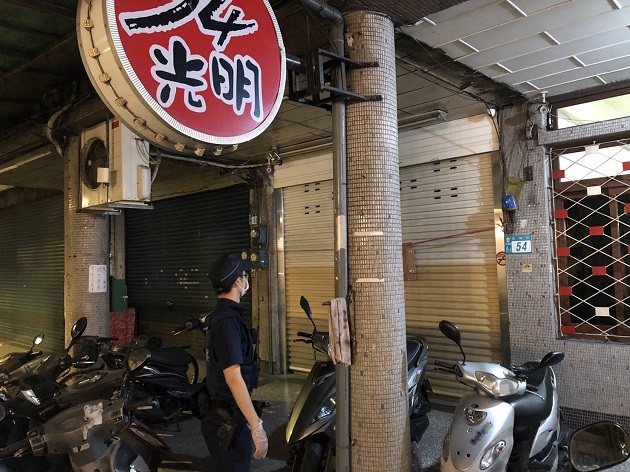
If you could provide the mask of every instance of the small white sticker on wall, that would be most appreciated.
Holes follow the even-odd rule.
[[[107,291],[107,265],[89,265],[89,293],[103,293]]]
[[[600,317],[607,317],[610,315],[610,311],[609,307],[595,307],[595,316]]]
[[[602,194],[601,187],[602,186],[591,186],[587,187],[587,195],[589,196],[600,195]]]

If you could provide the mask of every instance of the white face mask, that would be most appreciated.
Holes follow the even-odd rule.
[[[249,285],[248,280],[249,279],[245,278],[246,283],[245,288],[242,288],[238,283],[237,286],[241,289],[241,293],[240,297],[242,298],[247,292],[249,288]]]

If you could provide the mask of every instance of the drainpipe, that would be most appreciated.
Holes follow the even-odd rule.
[[[332,119],[333,143],[333,179],[335,234],[335,265],[334,269],[335,277],[335,297],[346,298],[348,289],[347,215],[346,170],[347,166],[346,147],[346,106],[344,100],[337,100],[333,102]],[[349,368],[339,363],[336,368],[336,472],[348,472],[350,467],[349,452]],[[299,0],[303,7],[317,14],[331,22],[330,32],[336,51],[331,51],[339,56],[343,57],[345,53],[344,46],[344,19],[338,10],[319,0]],[[335,70],[332,77],[332,85],[340,90],[344,88],[341,64]]]

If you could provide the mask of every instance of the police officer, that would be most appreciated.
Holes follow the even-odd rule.
[[[209,278],[218,295],[217,308],[207,317],[208,329],[206,333],[207,385],[211,400],[209,410],[202,422],[202,431],[211,456],[212,470],[231,472],[249,472],[252,454],[255,459],[262,459],[267,455],[268,439],[262,425],[262,420],[251,399],[251,390],[257,386],[258,372],[251,332],[246,326],[243,319],[243,308],[239,302],[249,288],[247,271],[251,269],[251,264],[235,255],[224,255],[210,267]]]

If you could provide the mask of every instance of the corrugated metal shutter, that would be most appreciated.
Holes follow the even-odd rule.
[[[399,138],[403,240],[409,244],[479,230],[485,230],[463,237],[440,239],[415,245],[418,280],[405,282],[407,327],[409,332],[426,336],[430,344],[430,359],[458,360],[460,355],[456,346],[440,334],[437,327],[440,320],[449,319],[460,325],[467,354],[477,360],[501,361],[498,282],[495,253],[494,212],[492,170],[490,152],[498,148],[498,142],[491,119],[485,116],[478,116],[401,133]],[[313,169],[317,176],[332,176],[332,160],[328,152],[320,151],[297,161],[276,174],[275,188],[284,187],[284,201],[285,257],[287,261],[286,274],[287,321],[290,368],[310,369],[313,359],[311,346],[291,342],[298,330],[311,331],[311,326],[299,306],[299,298],[302,293],[309,298],[319,325],[326,327],[327,311],[319,303],[334,297],[332,180],[306,185]],[[437,394],[458,396],[469,391],[450,376],[428,370]],[[313,188],[326,189],[325,198]],[[320,213],[311,213],[318,203]]]
[[[442,319],[452,320],[461,328],[465,352],[470,359],[501,362],[498,281],[495,254],[494,211],[491,161],[489,153],[427,163],[401,169],[401,199],[404,243],[414,243],[417,280],[405,282],[407,328],[409,332],[421,334],[428,338],[431,362],[435,359],[455,361],[461,358],[459,351],[452,342],[439,333],[437,326]],[[470,391],[456,382],[452,375],[435,372],[431,369],[427,371],[436,393],[452,396],[457,396]]]
[[[192,343],[196,356],[202,356],[203,341],[199,333],[183,333],[174,339],[170,330],[187,318],[213,309],[216,304],[216,295],[207,277],[208,268],[215,259],[225,253],[238,253],[249,247],[249,190],[244,184],[232,187],[155,202],[153,211],[126,211],[126,272],[128,292],[128,306],[137,308],[138,334],[161,336],[166,345]],[[243,298],[246,319],[251,320],[251,296]],[[167,305],[169,301],[175,304],[177,315],[168,311]]]
[[[289,368],[295,370],[311,370],[314,358],[312,346],[302,343],[292,343],[298,331],[312,332],[312,326],[300,306],[299,301],[302,295],[308,299],[312,309],[315,322],[320,330],[328,331],[328,309],[321,304],[334,297],[334,249],[332,181],[324,181],[284,188],[284,228],[287,332],[289,360]]]
[[[46,349],[62,349],[64,341],[64,201],[61,195],[23,204],[0,209],[0,337],[6,339],[30,344],[35,335],[40,332],[46,334],[42,347]]]

